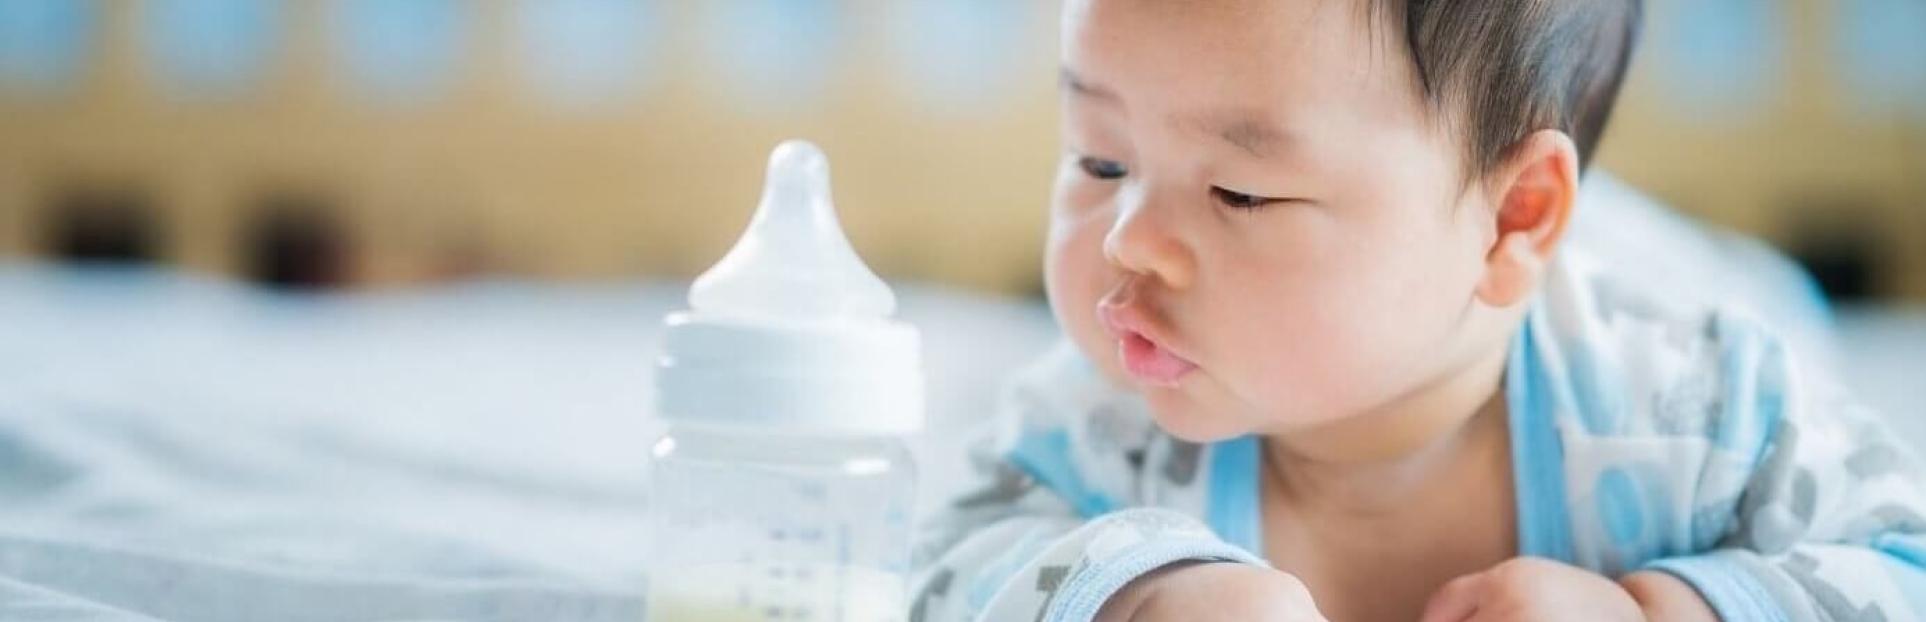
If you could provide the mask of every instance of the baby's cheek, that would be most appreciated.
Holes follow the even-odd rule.
[[[1300,334],[1305,356],[1287,362],[1306,384],[1306,390],[1322,408],[1338,413],[1357,412],[1374,409],[1419,387],[1442,358],[1452,354],[1439,335],[1443,318],[1455,317],[1458,313],[1429,300],[1395,297],[1371,297],[1369,288],[1352,289],[1352,304],[1342,310],[1320,315],[1317,329]]]
[[[1242,328],[1227,335],[1231,340],[1226,347],[1235,351],[1234,381],[1250,400],[1280,416],[1304,420],[1325,419],[1359,407],[1382,371],[1383,340],[1402,328],[1375,323],[1371,315],[1360,313],[1342,291],[1315,291],[1305,290],[1265,302],[1251,302],[1267,312],[1248,315],[1236,324]]]
[[[1101,253],[1101,237],[1075,227],[1059,228],[1058,224],[1053,224],[1046,252],[1046,291],[1053,314],[1084,355],[1114,379],[1120,379],[1115,360],[1115,348],[1096,319],[1096,304],[1109,287],[1109,271]]]

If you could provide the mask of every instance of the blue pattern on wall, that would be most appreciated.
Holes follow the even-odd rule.
[[[1671,100],[1677,113],[1707,121],[1745,121],[1765,111],[1775,94],[1784,64],[1785,2],[1759,0],[1677,0],[1651,4],[1646,54],[1641,62],[1649,66],[1658,80],[1662,94]]]
[[[1838,28],[1834,35],[1842,75],[1852,99],[1860,103],[1862,113],[1909,107],[1921,114],[1926,114],[1926,0],[1842,0],[1839,6]]]
[[[272,64],[284,36],[281,19],[282,3],[277,0],[151,0],[143,30],[149,66],[156,78],[174,95],[194,97],[233,95],[245,90],[257,81]]]
[[[632,94],[644,81],[644,62],[659,39],[659,6],[652,0],[521,0],[518,10],[522,74],[535,91],[565,104],[610,102]]]
[[[805,105],[824,96],[838,49],[839,2],[828,0],[733,0],[706,3],[705,56],[735,96],[757,109],[781,109]]]
[[[0,92],[45,92],[63,90],[78,81],[79,74],[91,58],[92,35],[97,17],[97,6],[93,0],[0,0]]]
[[[337,0],[334,5],[335,49],[340,68],[357,90],[376,99],[395,101],[427,99],[437,94],[456,79],[462,55],[465,51],[470,4],[453,0]]]
[[[1022,64],[1024,54],[1053,52],[1047,49],[1038,50],[1026,49],[1037,14],[1037,5],[1029,0],[902,0],[897,3],[896,19],[892,29],[898,71],[917,102],[947,113],[992,112],[997,95],[1011,87],[1016,78],[1014,69]]]

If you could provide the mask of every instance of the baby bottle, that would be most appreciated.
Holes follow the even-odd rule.
[[[669,428],[652,448],[651,497],[653,545],[646,606],[650,622],[771,621],[868,622],[901,621],[906,617],[914,470],[901,437],[921,428],[923,402],[918,333],[911,325],[891,319],[896,302],[891,291],[859,258],[844,235],[830,200],[827,159],[813,144],[789,140],[772,152],[760,204],[743,236],[722,260],[694,281],[689,297],[691,310],[670,314],[656,371],[657,409]]]

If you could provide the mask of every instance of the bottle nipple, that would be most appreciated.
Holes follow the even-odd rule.
[[[689,297],[692,309],[697,313],[756,318],[830,319],[834,318],[881,319],[895,312],[895,298],[888,286],[861,261],[842,230],[831,199],[828,162],[821,150],[807,141],[793,140],[779,144],[769,159],[764,192],[748,228],[724,258],[693,281]]]

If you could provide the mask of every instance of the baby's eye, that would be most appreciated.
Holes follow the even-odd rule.
[[[1093,178],[1101,180],[1112,180],[1124,178],[1128,172],[1122,163],[1109,160],[1105,160],[1086,156],[1078,158],[1078,166],[1086,174]]]
[[[1225,206],[1237,209],[1248,210],[1255,210],[1276,202],[1280,199],[1245,194],[1218,187],[1212,187],[1211,192],[1214,198]]]

